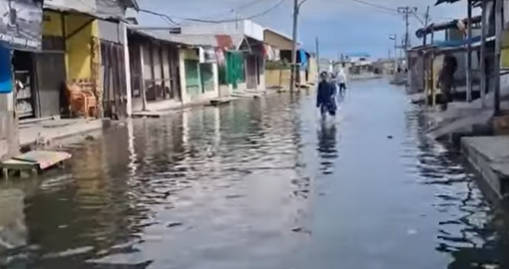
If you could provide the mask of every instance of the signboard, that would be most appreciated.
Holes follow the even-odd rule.
[[[41,49],[42,29],[42,20],[43,8],[42,10],[43,0],[0,0],[0,41],[15,49],[28,50],[37,50]]]
[[[12,86],[11,58],[11,54],[10,49],[0,45],[0,94],[3,94],[12,92],[13,84]]]

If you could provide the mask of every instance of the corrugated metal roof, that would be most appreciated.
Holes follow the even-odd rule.
[[[458,2],[463,0],[437,0],[437,3],[436,1],[435,5],[439,5],[445,3],[453,3]],[[484,0],[473,0],[473,5],[477,6],[478,5]]]
[[[416,31],[416,35],[418,38],[422,38],[425,34],[429,34],[432,32],[436,31],[440,31],[453,28],[457,28],[458,19],[454,20],[452,20],[447,22],[439,23],[434,23],[430,25],[427,27],[419,29]],[[481,16],[474,16],[476,17],[472,17],[472,23],[479,23],[483,20]],[[464,18],[466,19],[463,19],[463,23],[466,24],[468,23],[468,18]]]
[[[97,19],[110,20],[120,21],[124,20],[123,16],[121,16],[113,14],[97,12],[91,9],[89,10],[84,10],[71,7],[66,7],[49,4],[46,2],[44,2],[43,8],[49,10],[57,11],[59,12],[74,13],[87,15]]]
[[[196,35],[184,34],[171,34],[168,29],[142,28],[130,27],[130,30],[136,33],[153,38],[154,39],[167,42],[187,45],[191,46],[212,47],[219,47],[224,48],[225,43],[223,42],[226,35],[221,35],[221,39],[218,39],[218,36],[214,35],[202,35],[194,34]],[[228,37],[230,38],[232,47],[230,45],[230,48],[234,49],[238,48],[244,39],[243,35],[233,35]]]

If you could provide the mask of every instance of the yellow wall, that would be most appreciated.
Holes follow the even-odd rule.
[[[55,12],[51,11],[44,11],[43,30],[43,35],[46,36],[62,36],[62,28],[61,17],[60,13]]]
[[[98,37],[98,24],[96,19],[92,22],[88,23],[88,25],[73,36],[67,39],[66,45],[67,55],[66,59],[67,63],[68,79],[88,79],[92,78],[92,47],[93,37]],[[65,18],[66,31],[67,35],[71,34],[83,25],[90,21],[91,17],[83,15],[67,15]],[[94,56],[99,57],[97,51]]]
[[[97,52],[92,53],[92,47],[93,37],[98,37],[99,35],[97,19],[91,22],[84,28],[66,40],[66,51],[65,55],[67,76],[67,80],[78,79],[89,79],[93,78],[92,66],[93,62],[92,61],[100,63],[100,53],[97,38],[95,47]],[[44,11],[43,36],[62,36],[62,17],[60,13],[53,11]],[[65,31],[66,35],[69,35],[86,23],[90,21],[91,17],[86,15],[76,14],[65,14]]]

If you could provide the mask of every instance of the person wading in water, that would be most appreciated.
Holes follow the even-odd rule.
[[[440,72],[437,82],[437,88],[440,88],[442,95],[440,102],[442,103],[442,110],[446,110],[449,102],[452,102],[452,90],[454,86],[454,75],[457,69],[457,61],[455,57],[450,55],[446,55],[444,59],[442,70]]]
[[[327,72],[322,72],[320,75],[320,82],[318,86],[317,99],[317,108],[319,108],[323,119],[325,119],[326,114],[328,113],[332,116],[335,116],[337,107],[336,105],[335,96],[336,88],[333,84],[328,81],[329,76]]]

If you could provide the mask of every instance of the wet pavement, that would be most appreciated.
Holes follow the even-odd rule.
[[[323,268],[508,268],[509,219],[503,210],[490,207],[477,186],[475,176],[458,154],[437,143],[427,141],[422,133],[425,123],[419,108],[409,104],[403,90],[389,85],[383,80],[354,83],[343,100],[337,118],[321,121],[315,106],[313,92],[295,95],[281,94],[253,100],[241,100],[219,108],[197,108],[159,119],[139,119],[112,128],[101,138],[64,147],[75,156],[64,171],[55,169],[40,178],[6,183],[0,185],[0,268]]]

